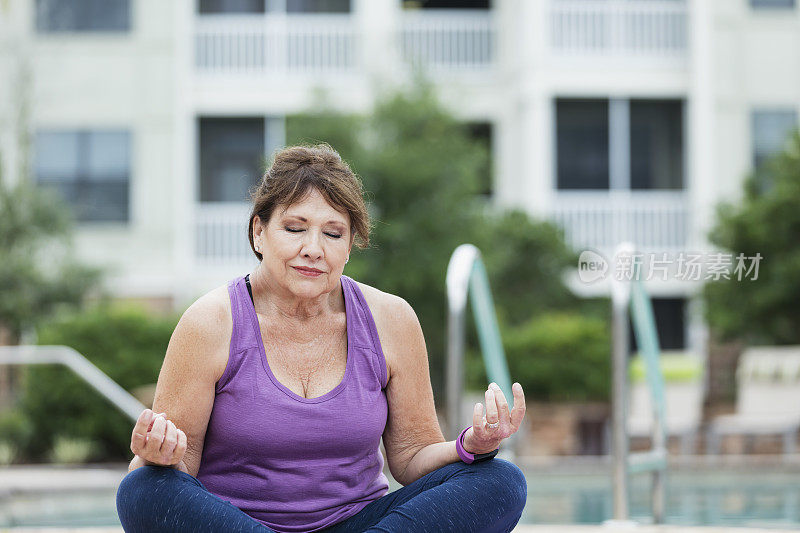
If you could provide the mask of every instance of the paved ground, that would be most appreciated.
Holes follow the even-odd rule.
[[[513,533],[623,533],[627,532],[646,533],[776,533],[776,530],[765,530],[759,529],[710,527],[704,528],[665,526],[653,526],[627,527],[608,525],[610,526],[560,526],[550,525],[530,526],[518,526]],[[75,528],[71,529],[49,528],[22,528],[6,529],[0,528],[0,533],[123,533],[122,528]],[[792,530],[779,530],[783,532]]]

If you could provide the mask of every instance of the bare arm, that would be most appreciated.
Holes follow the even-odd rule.
[[[384,352],[389,353],[392,362],[391,375],[386,391],[389,408],[387,423],[383,436],[389,469],[395,479],[402,484],[406,485],[442,466],[459,460],[454,442],[446,442],[437,420],[429,372],[427,352],[421,327],[415,313],[409,304],[400,298],[386,295],[379,311],[378,326]]]
[[[215,396],[215,384],[221,376],[227,357],[232,326],[230,317],[225,306],[210,294],[201,298],[186,310],[172,334],[158,379],[153,408],[156,413],[166,413],[166,418],[186,434],[186,449],[180,462],[173,466],[195,477],[199,469],[205,435]],[[156,464],[135,455],[129,466],[129,471],[148,464]],[[132,442],[137,438],[137,428],[133,429]]]
[[[376,322],[384,349],[393,365],[387,390],[389,414],[383,437],[390,471],[397,481],[406,485],[447,464],[460,461],[454,441],[445,441],[436,416],[429,372],[427,352],[420,324],[412,308],[402,299],[387,295],[382,301]],[[498,386],[492,382],[485,393],[486,404],[485,413],[489,423],[500,422],[495,429],[486,429],[484,425],[484,406],[476,403],[473,414],[473,426],[464,436],[464,448],[471,453],[486,453],[497,448],[502,440],[517,432],[525,412],[524,394],[518,382],[513,385],[514,407],[512,411]]]

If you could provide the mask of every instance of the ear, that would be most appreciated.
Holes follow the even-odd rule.
[[[253,235],[254,241],[256,237],[260,236],[264,228],[263,227],[262,222],[259,216],[257,215],[256,214],[253,220]]]

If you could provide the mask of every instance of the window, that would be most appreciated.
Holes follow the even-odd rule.
[[[480,171],[480,179],[479,190],[481,195],[491,199],[493,192],[493,184],[494,182],[492,168],[492,124],[483,122],[472,123],[467,125],[467,130],[470,137],[475,141],[483,145],[487,151],[488,156],[486,160],[486,165]]]
[[[490,9],[490,0],[402,0],[403,9]]]
[[[686,348],[685,329],[685,298],[653,298],[651,300],[660,350],[682,350]],[[632,354],[638,351],[632,321],[629,320],[629,346]]]
[[[265,0],[200,0],[199,5],[199,13],[204,14],[235,13],[265,13]]]
[[[788,109],[755,110],[752,114],[752,128],[753,160],[755,169],[761,167],[768,158],[783,150],[789,135],[798,125],[796,110]]]
[[[199,13],[204,14],[237,13],[237,14],[260,13],[282,9],[280,2],[276,3],[265,0],[200,0],[199,7]],[[351,9],[351,0],[285,0],[285,7],[287,13],[349,13]]]
[[[630,169],[631,189],[681,189],[683,185],[683,169],[684,165],[683,146],[683,110],[681,101],[670,101],[632,100],[629,105],[630,121]]]
[[[43,33],[58,32],[125,32],[130,30],[131,11],[129,0],[36,0],[36,30]]]
[[[795,0],[750,0],[751,7],[756,8],[794,8],[795,4]]]
[[[56,191],[72,206],[78,221],[127,221],[129,217],[130,143],[130,133],[122,130],[94,130],[90,131],[39,131],[35,140],[35,171],[37,183],[41,186]]]
[[[258,183],[263,173],[265,148],[265,118],[201,118],[199,123],[200,143],[200,202],[240,202],[248,200],[249,188]]]
[[[556,134],[557,156],[557,185],[559,189],[609,189],[609,151],[608,102],[604,100],[571,100],[559,99],[556,103],[556,116],[557,130]]]
[[[556,139],[557,187],[562,190],[585,189],[603,190],[611,188],[626,190],[680,190],[684,187],[683,100],[594,100],[558,99],[556,103]]]
[[[286,0],[286,10],[290,13],[348,13],[351,11],[350,0]]]

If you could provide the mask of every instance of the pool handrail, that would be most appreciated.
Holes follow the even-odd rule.
[[[146,407],[133,396],[76,350],[68,346],[54,345],[13,345],[11,346],[0,346],[0,365],[60,364],[66,366],[112,403],[118,409],[134,422],[138,419],[140,414]]]
[[[640,264],[633,260],[631,280],[620,280],[612,276],[613,355],[612,374],[612,439],[614,471],[614,520],[629,520],[628,501],[628,474],[653,472],[652,504],[654,523],[663,523],[665,507],[664,475],[667,465],[665,427],[666,413],[663,374],[659,363],[660,351],[658,337],[651,302],[642,282]],[[629,436],[627,431],[628,375],[628,314],[629,310],[637,345],[645,364],[645,373],[652,400],[653,424],[651,431],[652,446],[648,452],[629,453]],[[635,247],[630,243],[622,243],[616,248],[614,258],[624,254],[634,257]]]
[[[511,382],[487,274],[478,248],[471,244],[462,244],[455,249],[448,264],[446,280],[448,319],[446,387],[447,403],[447,421],[449,437],[454,439],[458,436],[460,428],[462,395],[463,389],[463,362],[465,329],[464,318],[468,296],[472,309],[488,379],[500,387],[510,404],[512,400]]]

